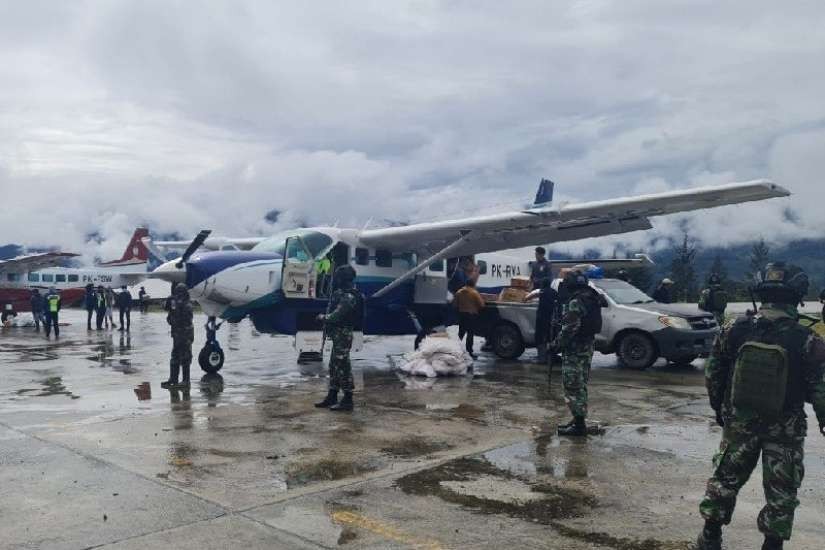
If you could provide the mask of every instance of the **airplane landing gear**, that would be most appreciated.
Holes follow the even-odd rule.
[[[223,367],[225,356],[223,351],[216,337],[216,333],[222,323],[217,323],[216,317],[209,317],[205,326],[206,330],[206,342],[198,356],[198,361],[201,369],[207,373],[212,374],[217,373]]]

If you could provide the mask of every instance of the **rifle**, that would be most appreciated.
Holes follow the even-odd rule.
[[[325,313],[325,317],[329,315],[331,307],[332,295],[334,287],[334,278],[335,274],[334,269],[330,276],[329,286],[328,284],[329,292]],[[325,346],[325,342],[327,337],[327,325],[325,321],[324,321],[323,325],[321,353],[322,361]]]
[[[753,287],[752,286],[748,288],[753,306],[753,310],[751,312],[750,310],[746,312],[746,315],[751,316],[755,316],[758,312],[758,308]]]

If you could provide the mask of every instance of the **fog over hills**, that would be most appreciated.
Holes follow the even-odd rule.
[[[0,11],[0,103],[0,195],[4,211],[0,241],[33,247],[56,246],[83,253],[85,260],[117,257],[135,226],[146,225],[159,234],[192,235],[205,226],[225,235],[260,235],[301,224],[365,225],[369,220],[422,221],[511,208],[528,202],[542,176],[558,182],[558,201],[583,201],[766,177],[796,193],[788,199],[656,221],[656,232],[576,245],[611,252],[618,244],[654,249],[686,228],[706,246],[737,246],[762,235],[779,244],[825,236],[825,184],[825,70],[825,12],[817,2],[783,4],[761,0],[742,5],[704,0],[600,2],[535,2],[267,3],[113,2],[81,0],[74,2],[20,2]]]

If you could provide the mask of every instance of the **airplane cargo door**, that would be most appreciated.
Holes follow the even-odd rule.
[[[425,270],[415,277],[415,290],[414,301],[418,304],[442,304],[446,303],[447,297],[447,282],[445,270],[444,260],[440,260],[431,265]]]
[[[313,298],[315,293],[315,285],[314,260],[304,242],[299,236],[288,238],[286,242],[284,264],[283,262],[282,290],[287,298]]]

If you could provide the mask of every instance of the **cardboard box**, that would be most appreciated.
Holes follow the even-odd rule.
[[[499,296],[499,301],[504,302],[510,302],[523,303],[528,293],[526,290],[518,288],[506,288],[502,290]]]
[[[510,287],[518,289],[531,290],[532,284],[530,278],[521,276],[511,278],[511,283]]]
[[[484,299],[485,303],[490,302],[497,302],[499,298],[499,294],[495,294],[481,293],[481,297]]]

